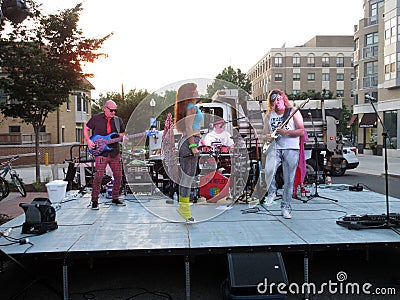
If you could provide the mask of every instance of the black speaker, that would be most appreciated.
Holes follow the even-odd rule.
[[[282,283],[284,283],[286,287],[288,284],[288,280],[283,260],[280,252],[271,252],[263,253],[229,253],[228,257],[229,275],[226,286],[224,290],[224,299],[230,300],[231,299],[284,299],[286,295],[278,292],[277,286]]]
[[[51,201],[47,198],[35,198],[30,204],[24,203],[20,203],[19,206],[24,209],[25,215],[25,221],[22,226],[22,233],[25,234],[30,233],[37,234],[41,234],[58,228],[57,222],[55,221],[56,215],[56,211],[51,205]]]

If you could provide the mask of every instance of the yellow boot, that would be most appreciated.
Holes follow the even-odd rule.
[[[191,214],[190,205],[190,198],[188,197],[183,197],[179,196],[179,204],[178,211],[183,218],[188,222],[194,222],[194,219]]]

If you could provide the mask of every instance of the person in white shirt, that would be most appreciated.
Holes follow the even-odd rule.
[[[282,216],[287,219],[291,219],[291,203],[293,192],[294,183],[296,171],[298,164],[300,150],[299,139],[305,133],[303,119],[300,110],[296,112],[283,128],[281,128],[285,120],[290,114],[291,106],[285,93],[280,90],[272,90],[268,96],[268,106],[264,128],[263,136],[266,141],[276,138],[275,151],[271,151],[267,156],[271,156],[273,165],[266,163],[265,168],[265,175],[270,177],[270,186],[267,186],[268,192],[268,196],[266,202],[267,207],[272,205],[276,195],[275,174],[278,168],[282,163],[284,179],[284,187],[281,204]],[[275,138],[272,133],[276,134]],[[269,181],[266,177],[266,182]]]
[[[212,147],[220,145],[227,146],[230,151],[233,150],[234,144],[234,142],[229,132],[225,131],[226,125],[226,124],[225,120],[221,119],[213,123],[214,130],[208,133],[203,140],[204,145]]]

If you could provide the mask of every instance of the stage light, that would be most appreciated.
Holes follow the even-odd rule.
[[[0,16],[3,16],[2,15],[6,18],[15,23],[20,23],[26,19],[30,12],[28,5],[27,5],[25,0],[4,0],[2,4],[1,5],[1,9]]]

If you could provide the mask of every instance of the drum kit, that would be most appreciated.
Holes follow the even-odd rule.
[[[248,155],[248,148],[236,146],[232,150],[228,147],[219,143],[213,143],[212,146],[200,146],[199,149],[200,153],[199,166],[200,186],[199,191],[199,195],[205,197],[208,201],[215,202],[224,197],[230,196],[236,199],[247,201],[248,178],[250,174],[250,163]]]
[[[221,144],[217,144],[213,143],[212,146],[208,146],[204,145],[199,147],[200,156],[199,163],[199,170],[208,170],[213,169],[228,177],[230,176],[231,170],[231,158],[232,154],[227,146]]]

